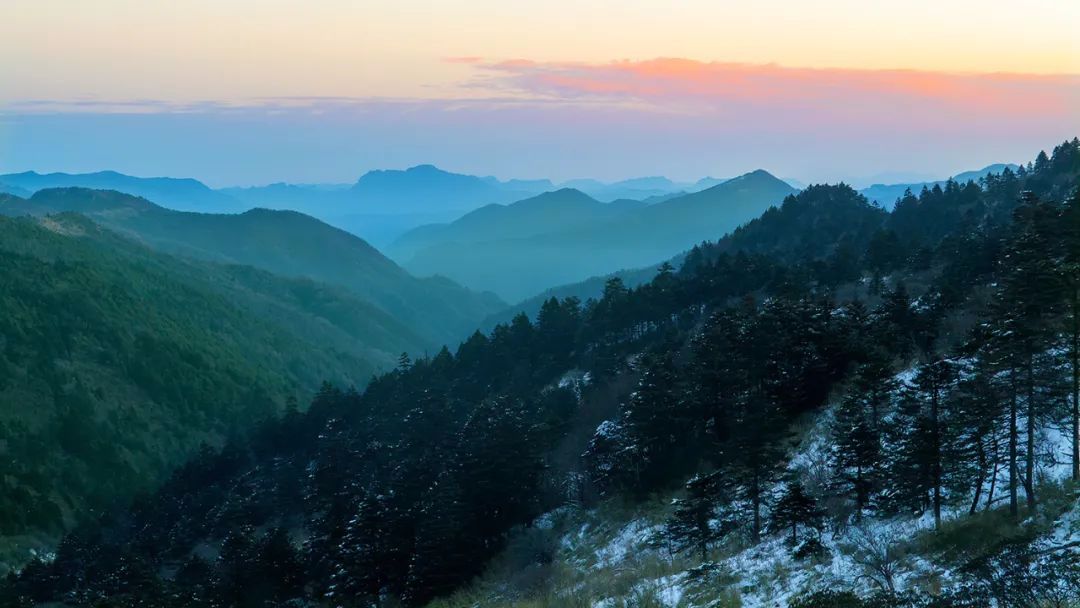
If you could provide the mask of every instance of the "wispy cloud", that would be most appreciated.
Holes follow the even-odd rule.
[[[1026,160],[1039,149],[1080,134],[1080,75],[966,74],[902,70],[815,69],[664,59],[600,63],[460,58],[446,59],[458,64],[463,81],[425,97],[293,96],[222,100],[127,99],[26,100],[0,105],[0,165],[11,171],[31,169],[82,170],[107,167],[141,174],[190,174],[221,183],[255,183],[280,180],[313,181],[354,178],[360,169],[433,162],[454,169],[507,176],[606,177],[664,173],[677,177],[735,174],[759,167],[806,180],[844,178],[895,168],[943,175],[995,162]]]
[[[945,120],[978,118],[1080,121],[1080,75],[1038,75],[1007,73],[974,74],[902,70],[823,69],[699,61],[675,58],[599,63],[571,62],[541,62],[524,59],[494,60],[471,56],[444,58],[446,62],[468,66],[473,73],[454,90],[426,98],[318,96],[270,97],[228,100],[177,101],[156,99],[108,100],[93,99],[16,101],[0,108],[3,113],[93,112],[98,113],[162,113],[311,111],[316,113],[358,111],[393,105],[442,111],[465,108],[490,109],[527,105],[608,106],[741,120],[768,113],[786,118],[858,124],[901,120],[920,121],[924,128]]]
[[[467,109],[477,111],[530,107],[539,108],[557,106],[573,108],[606,104],[604,100],[583,98],[573,99],[561,99],[493,91],[489,93],[472,90],[471,95],[434,98],[401,97],[295,96],[261,97],[227,100],[199,100],[177,101],[154,99],[71,99],[67,100],[35,99],[12,101],[0,106],[0,116],[63,114],[170,114],[267,115],[289,113],[294,115],[313,114],[362,114],[378,111],[392,110],[402,112],[450,112]]]
[[[477,72],[470,86],[555,99],[603,98],[612,102],[628,101],[645,102],[657,107],[716,111],[756,109],[801,110],[827,114],[837,110],[854,118],[878,115],[874,108],[888,109],[887,115],[896,117],[896,110],[914,112],[924,119],[937,112],[953,113],[957,111],[1017,117],[1038,114],[1075,119],[1080,111],[1080,75],[1037,75],[1006,73],[976,74],[902,70],[870,70],[793,68],[770,64],[758,65],[699,61],[675,58],[662,58],[640,61],[618,61],[606,63],[511,61],[471,61]]]

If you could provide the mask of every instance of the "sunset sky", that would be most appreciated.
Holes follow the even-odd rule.
[[[433,163],[448,169],[504,177],[615,178],[659,174],[679,179],[733,175],[759,167],[805,181],[944,175],[994,162],[1018,162],[1080,131],[1080,2],[1065,0],[1014,2],[951,0],[863,1],[577,1],[251,0],[4,0],[0,5],[0,171],[88,171],[108,168],[141,175],[190,175],[216,186],[280,181],[345,182],[370,169]]]

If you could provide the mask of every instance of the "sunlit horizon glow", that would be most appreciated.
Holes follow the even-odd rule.
[[[554,0],[542,6],[516,1],[315,0],[135,1],[7,0],[0,12],[0,171],[113,169],[142,174],[191,175],[217,185],[287,181],[350,181],[365,170],[430,162],[458,171],[514,177],[621,177],[662,173],[681,179],[759,168],[808,181],[901,172],[941,175],[991,162],[1017,162],[1080,132],[1080,42],[1072,31],[1080,20],[1080,3],[1042,0],[1024,3],[925,0],[880,2],[763,0],[757,3]]]

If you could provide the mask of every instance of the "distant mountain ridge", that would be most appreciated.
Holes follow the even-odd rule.
[[[112,171],[79,174],[59,173],[42,174],[30,171],[21,173],[0,175],[0,182],[21,189],[23,194],[32,194],[44,189],[74,187],[113,190],[155,201],[161,205],[175,210],[217,213],[239,212],[245,208],[241,202],[225,193],[210,188],[201,182],[191,178],[154,177],[148,178],[131,176]]]
[[[352,183],[310,184],[278,182],[262,186],[231,187],[212,189],[196,179],[163,177],[143,178],[110,171],[87,173],[38,173],[33,171],[0,175],[0,191],[27,198],[37,191],[48,188],[77,187],[112,190],[146,198],[169,209],[210,213],[236,213],[256,207],[299,211],[351,232],[381,247],[389,244],[406,232],[421,225],[448,222],[489,204],[506,204],[570,186],[600,201],[643,200],[654,202],[683,193],[699,191],[727,180],[707,177],[692,183],[677,183],[663,176],[642,177],[613,182],[585,179],[572,180],[559,184],[547,179],[506,179],[449,172],[427,163],[404,169],[384,169],[368,171]]]
[[[541,194],[506,205],[492,204],[473,211],[448,224],[429,225],[414,230],[400,238],[388,249],[397,259],[406,259],[435,242],[453,242],[458,243],[525,238],[565,229],[568,225],[583,226],[610,219],[624,212],[645,207],[645,203],[627,199],[611,203],[603,203],[576,189],[563,188],[558,190]]]
[[[577,190],[566,189],[520,201],[512,205],[483,208],[447,225],[421,227],[401,237],[388,251],[409,270],[419,275],[440,274],[476,289],[493,291],[505,299],[517,301],[548,288],[623,269],[648,266],[686,250],[702,240],[715,239],[755,217],[796,190],[761,169],[695,193],[671,197],[649,205],[638,201],[600,202]]]
[[[416,279],[358,236],[328,225],[315,218],[297,212],[254,209],[239,215],[190,213],[165,209],[147,200],[113,191],[70,188],[41,190],[28,199],[9,198],[0,204],[0,215],[40,215],[67,212],[82,213],[108,227],[134,237],[160,251],[210,261],[248,265],[286,277],[303,277],[346,288],[424,336],[432,347],[454,342],[475,326],[480,319],[504,306],[495,296],[473,292],[442,278]]]

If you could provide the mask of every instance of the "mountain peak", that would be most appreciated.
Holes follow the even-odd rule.
[[[568,187],[541,193],[526,199],[520,200],[505,206],[502,208],[519,210],[528,209],[538,211],[542,209],[550,209],[554,206],[568,207],[577,207],[585,205],[598,205],[602,203],[580,190]]]
[[[564,187],[537,195],[534,199],[549,198],[576,198],[585,200],[585,199],[596,202],[594,199],[584,192],[578,189],[570,187]]]
[[[776,177],[764,169],[757,169],[705,189],[698,192],[698,194],[713,191],[725,191],[734,188],[744,188],[748,187],[761,188],[773,188],[790,190],[795,191],[788,183]]]
[[[763,169],[757,169],[730,180],[733,182],[739,180],[748,180],[752,179],[757,180],[768,180],[783,181]]]
[[[405,171],[408,173],[436,173],[445,174],[449,172],[443,170],[432,164],[420,164],[409,168]]]

